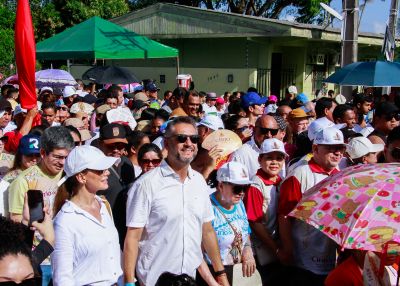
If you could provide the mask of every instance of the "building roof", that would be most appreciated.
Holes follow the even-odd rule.
[[[238,14],[167,3],[158,3],[153,5],[124,15],[113,19],[112,21],[122,26],[139,34],[160,39],[192,38],[233,37],[295,37],[312,40],[323,40],[340,42],[340,30],[338,29],[310,24],[305,24],[283,20],[272,19]],[[384,35],[382,34],[359,32],[359,44],[381,45]]]

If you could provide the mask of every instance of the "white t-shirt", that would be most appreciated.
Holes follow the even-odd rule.
[[[202,175],[189,167],[187,177],[183,183],[166,161],[162,161],[160,166],[146,173],[137,180],[129,191],[127,202],[127,216],[126,223],[127,227],[143,228],[143,233],[139,245],[136,273],[140,281],[146,285],[154,285],[161,274],[166,271],[178,274],[186,273],[194,278],[196,270],[203,260],[201,245],[202,237],[202,227],[205,222],[210,222],[214,218],[205,180]]]
[[[208,104],[207,103],[203,103],[202,106],[203,110],[206,115],[208,114],[217,115],[217,110],[215,106],[210,106],[212,107],[208,106]]]

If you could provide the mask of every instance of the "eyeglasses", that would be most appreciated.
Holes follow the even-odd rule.
[[[57,111],[58,110],[68,111],[68,108],[64,106],[59,106],[61,107],[57,107]]]
[[[89,171],[96,174],[96,175],[100,176],[104,174],[108,169],[103,170],[99,170],[87,169],[87,171]]]
[[[116,149],[121,150],[126,148],[126,144],[121,142],[116,142],[118,143],[105,144],[106,148],[108,148],[110,150],[114,150]]]
[[[31,154],[23,155],[30,158],[39,158],[40,156],[40,154],[38,153],[33,153],[35,154]]]
[[[330,153],[334,153],[338,152],[343,153],[345,152],[346,148],[344,145],[320,145],[324,148]]]
[[[149,165],[151,163],[153,165],[157,166],[161,163],[162,159],[142,159],[140,160],[142,164]]]
[[[232,186],[232,192],[236,195],[240,195],[241,193],[245,193],[246,191],[249,187],[249,185],[241,185],[233,184],[228,182],[226,183]]]
[[[269,133],[273,136],[277,135],[277,134],[279,130],[279,129],[264,128],[264,127],[257,126],[255,127],[259,129],[261,134],[266,135]]]
[[[244,132],[247,128],[248,130],[249,126],[242,126],[244,127],[237,128],[236,131],[239,132]]]
[[[35,278],[31,278],[23,280],[21,283],[17,283],[13,281],[9,281],[1,282],[0,283],[1,286],[38,286],[42,284],[41,279],[41,277],[33,277]]]
[[[400,148],[398,147],[394,147],[396,148],[393,148],[391,152],[391,156],[396,160],[400,160]]]
[[[393,113],[389,114],[386,114],[385,117],[386,121],[390,121],[394,118],[396,121],[400,121],[400,114],[398,113]]]
[[[187,142],[188,137],[193,144],[197,144],[199,142],[200,136],[198,135],[189,135],[181,134],[177,134],[170,137],[175,137],[179,143],[183,143]]]

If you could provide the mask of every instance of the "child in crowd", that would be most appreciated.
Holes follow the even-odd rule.
[[[274,279],[279,277],[277,264],[279,253],[277,242],[278,233],[277,228],[278,222],[277,222],[278,186],[282,180],[279,174],[283,167],[286,159],[288,155],[285,151],[283,142],[275,138],[265,139],[260,148],[260,154],[258,158],[261,168],[257,171],[256,175],[251,179],[253,183],[247,191],[244,200],[248,218],[252,232],[251,240],[254,247],[256,260],[261,267],[259,270],[262,277],[264,285],[279,285],[273,283]]]

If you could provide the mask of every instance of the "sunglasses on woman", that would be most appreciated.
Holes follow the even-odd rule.
[[[241,185],[233,184],[228,182],[227,184],[231,185],[232,187],[232,191],[235,195],[239,195],[246,192],[246,191],[249,187],[251,185]]]
[[[146,165],[149,165],[151,163],[152,165],[156,165],[157,166],[161,163],[162,159],[142,159],[141,162]]]
[[[55,108],[58,110],[68,111],[68,108],[64,106],[60,106],[60,107]]]
[[[400,114],[398,113],[393,113],[389,114],[386,114],[385,117],[386,121],[390,121],[394,118],[396,121],[400,121]]]
[[[172,137],[175,137],[179,143],[183,143],[187,142],[188,137],[193,144],[197,144],[199,142],[200,136],[198,135],[189,135],[181,134],[177,134]]]
[[[261,134],[266,135],[269,133],[273,136],[277,135],[277,134],[279,130],[280,129],[263,128],[265,127],[256,126],[256,128],[258,128]]]

